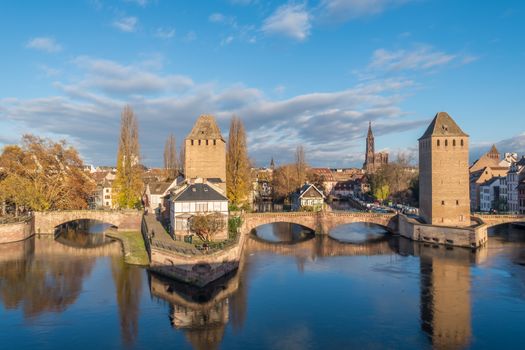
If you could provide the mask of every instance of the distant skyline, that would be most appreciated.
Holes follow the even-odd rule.
[[[127,103],[133,108],[138,118],[143,160],[147,166],[161,166],[164,142],[170,132],[174,132],[179,147],[200,114],[213,114],[216,118],[226,139],[231,115],[238,115],[247,128],[250,155],[258,166],[267,166],[272,156],[278,164],[291,161],[297,144],[305,146],[309,163],[314,166],[341,167],[362,166],[368,122],[372,120],[377,151],[389,151],[391,161],[399,151],[416,153],[418,140],[437,111],[447,111],[471,138],[471,161],[496,143],[501,153],[513,151],[525,154],[525,101],[524,97],[525,62],[525,5],[522,1],[358,0],[278,1],[238,0],[199,2],[157,0],[74,1],[24,1],[0,3],[0,37],[3,55],[0,59],[0,146],[19,142],[24,133],[66,140],[78,148],[86,164],[105,165],[115,164],[121,110]]]

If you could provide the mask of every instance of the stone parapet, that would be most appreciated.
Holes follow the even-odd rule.
[[[26,217],[17,222],[12,222],[0,223],[0,244],[7,243],[22,241],[32,236],[34,231],[33,229],[34,225],[34,221],[32,217]]]

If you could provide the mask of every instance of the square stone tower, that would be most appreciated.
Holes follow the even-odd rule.
[[[420,216],[429,224],[441,226],[470,226],[469,173],[469,136],[463,132],[453,119],[445,112],[438,112],[424,134],[419,140],[420,196]]]
[[[215,183],[224,190],[226,189],[226,144],[224,139],[214,117],[210,115],[201,115],[196,122],[190,133],[185,140],[185,179],[203,178]]]

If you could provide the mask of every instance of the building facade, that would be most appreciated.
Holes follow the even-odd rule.
[[[525,179],[525,155],[519,161],[513,162],[510,166],[507,176],[507,182],[508,204],[508,211],[512,213],[518,213],[520,204],[518,198],[518,187],[521,180]]]
[[[365,161],[363,165],[363,169],[368,173],[372,173],[379,169],[382,166],[388,164],[388,153],[384,152],[375,153],[375,141],[372,130],[371,123],[370,121],[366,142]]]
[[[295,211],[304,210],[310,210],[315,211],[322,210],[324,205],[324,201],[325,197],[322,191],[319,190],[315,185],[311,184],[305,184],[297,192],[292,195],[292,204],[291,209]]]
[[[525,214],[525,179],[524,179],[522,180],[521,180],[517,188],[518,192],[518,201],[519,205],[518,208],[518,212],[521,214]]]
[[[446,112],[438,112],[419,141],[420,191],[420,215],[426,223],[441,226],[470,226],[469,171],[469,137]]]
[[[210,115],[201,115],[196,122],[190,133],[185,140],[185,147],[184,174],[186,179],[194,179],[198,178],[211,179],[216,183],[226,192],[226,144],[224,139],[214,117]]]

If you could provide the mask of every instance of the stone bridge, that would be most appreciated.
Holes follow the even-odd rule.
[[[370,223],[380,225],[384,227],[390,232],[397,233],[398,229],[397,213],[388,213],[384,214],[378,213],[354,212],[320,211],[322,212],[278,212],[256,213],[250,213],[244,214],[244,220],[242,229],[244,233],[248,233],[253,229],[259,226],[272,223],[282,222],[299,224],[312,230],[319,234],[327,234],[334,228],[341,225],[355,223]]]
[[[525,224],[525,214],[517,215],[503,215],[481,214],[477,214],[472,217],[480,220],[489,227],[496,226],[501,224],[505,224],[518,223]]]
[[[57,211],[35,212],[34,215],[34,232],[37,234],[54,234],[56,227],[64,223],[72,221],[85,219],[94,220],[110,224],[117,227],[120,231],[131,230],[140,231],[142,215],[142,212],[137,210],[69,210],[65,211]]]

